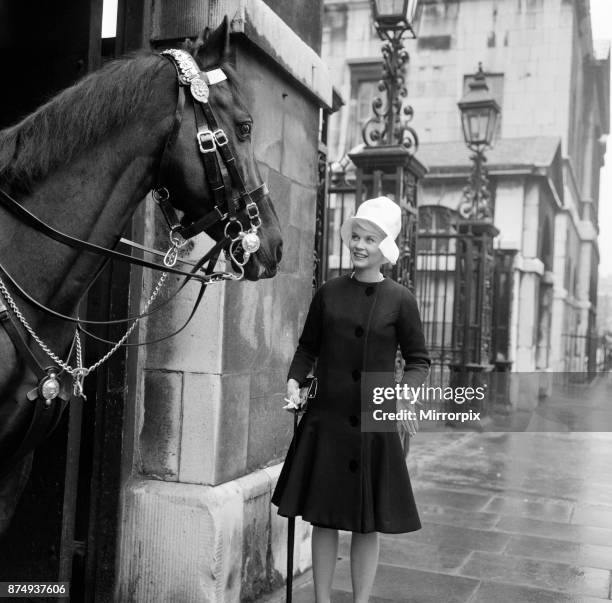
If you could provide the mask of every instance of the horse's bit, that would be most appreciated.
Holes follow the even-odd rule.
[[[268,192],[265,183],[248,192],[239,173],[226,133],[220,128],[209,101],[209,86],[227,79],[221,68],[200,72],[194,59],[185,50],[169,49],[160,54],[172,62],[177,72],[179,87],[174,123],[165,145],[153,197],[158,203],[170,229],[170,247],[164,255],[163,267],[158,264],[78,239],[54,229],[37,218],[0,188],[0,203],[26,224],[52,239],[75,248],[96,253],[105,257],[163,271],[141,314],[129,318],[110,321],[90,321],[60,314],[34,299],[0,266],[0,271],[22,297],[47,314],[77,324],[71,348],[64,362],[39,338],[18,308],[0,277],[0,324],[35,374],[42,375],[36,388],[27,394],[28,399],[36,403],[35,417],[54,406],[53,419],[46,420],[43,436],[53,430],[71,396],[61,377],[63,373],[71,374],[73,382],[72,395],[83,397],[83,379],[103,363],[122,345],[147,345],[173,336],[184,329],[193,317],[202,298],[207,284],[229,280],[241,280],[244,276],[244,266],[260,246],[258,231],[261,221],[257,204]],[[208,181],[215,201],[214,209],[190,225],[182,225],[169,201],[171,192],[162,184],[170,163],[170,152],[180,130],[185,100],[184,88],[191,92],[197,129],[196,138]],[[159,339],[138,344],[126,344],[127,339],[140,319],[157,311],[173,299],[190,279],[200,282],[201,288],[193,309],[184,325],[172,334]],[[177,262],[191,264],[178,258],[180,249],[188,240],[218,223],[224,224],[224,237],[187,272],[174,267]],[[83,366],[79,330],[112,345],[112,349],[88,369]],[[134,321],[118,342],[108,341],[87,332],[82,324],[114,324]],[[25,329],[56,365],[45,368],[41,365],[17,327],[2,298]],[[183,275],[185,279],[176,292],[152,311],[147,310],[159,292],[169,274]],[[213,272],[219,253],[224,248],[240,271],[238,275],[226,272]],[[41,433],[32,433],[34,421],[15,457],[34,439],[40,439]],[[246,232],[238,216],[245,212],[250,226]],[[160,253],[122,239],[126,243],[156,255]],[[77,366],[67,364],[74,352]],[[197,274],[208,261],[204,275]],[[217,159],[217,153],[222,157],[223,165]],[[234,187],[238,193],[237,198],[232,195]]]

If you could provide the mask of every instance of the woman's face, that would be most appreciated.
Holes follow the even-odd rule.
[[[359,269],[380,268],[386,260],[379,248],[380,242],[384,239],[384,235],[373,228],[365,228],[359,224],[355,223],[352,227],[352,231],[349,246],[351,257],[354,267]]]

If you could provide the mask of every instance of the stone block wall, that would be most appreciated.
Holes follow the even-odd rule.
[[[173,7],[161,2],[153,2],[151,29],[153,41],[196,35],[207,19],[228,13],[231,18],[237,70],[254,123],[253,136],[256,158],[263,180],[267,182],[282,228],[284,251],[280,271],[276,278],[257,282],[231,282],[209,286],[203,302],[191,325],[175,338],[139,352],[140,384],[135,393],[133,448],[126,472],[122,508],[117,601],[248,601],[282,584],[285,579],[287,520],[279,517],[269,501],[292,433],[292,417],[282,409],[287,371],[312,294],[319,109],[331,103],[331,85],[318,55],[262,0],[230,0],[224,2],[188,2]],[[199,286],[190,284],[171,304],[145,322],[141,338],[155,338],[179,326],[188,315]],[[294,567],[297,574],[310,567],[309,526],[297,521]],[[167,239],[163,227],[148,211],[144,238],[163,249]],[[212,244],[206,235],[199,235],[188,248],[188,258],[200,258]],[[155,284],[145,276],[142,288],[144,298]],[[292,48],[281,59],[267,50]],[[176,279],[170,279],[169,291],[177,285]]]

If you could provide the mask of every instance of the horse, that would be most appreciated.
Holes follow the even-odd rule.
[[[283,252],[279,220],[255,162],[251,136],[253,123],[241,92],[238,77],[230,62],[229,26],[227,16],[215,31],[206,28],[195,41],[186,40],[183,49],[160,54],[144,51],[109,63],[62,92],[20,122],[0,132],[0,190],[5,204],[0,203],[0,264],[5,290],[0,292],[0,308],[19,337],[9,337],[9,328],[0,326],[0,465],[19,451],[32,424],[35,404],[50,405],[61,388],[57,366],[41,380],[24,356],[33,354],[43,368],[52,363],[32,338],[33,333],[53,348],[59,357],[66,358],[75,342],[74,331],[57,317],[74,314],[80,300],[108,257],[91,251],[114,249],[138,204],[153,190],[169,222],[171,243],[162,269],[186,274],[174,267],[183,238],[203,230],[229,253],[232,267],[250,281],[275,276]],[[32,450],[26,450],[0,474],[0,535],[6,530],[30,473]],[[85,371],[74,373],[74,395],[81,394]],[[33,332],[27,333],[12,307],[9,296]],[[187,278],[207,283],[196,265]],[[64,245],[78,239],[80,246]]]

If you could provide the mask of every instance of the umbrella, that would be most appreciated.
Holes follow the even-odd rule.
[[[288,517],[287,561],[286,603],[291,603],[292,599],[293,569],[294,538],[295,534],[295,517]],[[314,377],[308,377],[305,382],[301,385],[301,397],[306,402],[310,399],[316,397],[317,387],[317,379]],[[305,403],[299,408],[293,407],[293,436],[291,444],[291,454],[293,459],[295,454],[296,442],[296,434],[299,414],[306,410]],[[287,399],[285,400],[290,404],[293,404]]]
[[[293,566],[294,541],[295,527],[295,517],[288,517],[288,532],[287,555],[287,570],[286,593],[286,602],[291,603],[292,599]],[[298,416],[301,409],[295,409],[293,413],[294,418],[293,427],[293,437],[291,447],[292,457],[295,452],[296,441],[296,433],[298,422]]]

